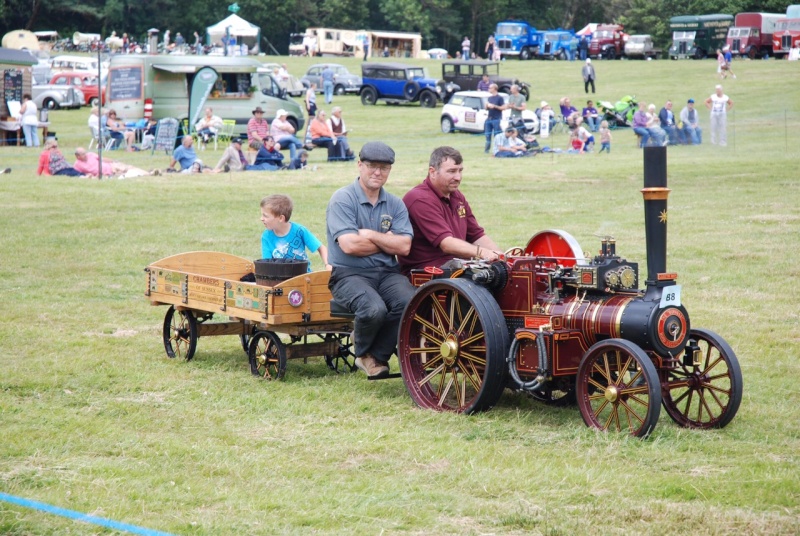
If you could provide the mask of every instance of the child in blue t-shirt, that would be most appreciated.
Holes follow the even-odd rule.
[[[326,269],[330,270],[327,259],[327,249],[310,231],[300,224],[290,222],[294,204],[289,196],[276,194],[265,197],[261,202],[261,221],[266,228],[261,237],[262,251],[262,258],[281,258],[301,260],[309,260],[306,249],[312,252],[318,252],[323,261]],[[311,271],[310,263],[307,271]]]

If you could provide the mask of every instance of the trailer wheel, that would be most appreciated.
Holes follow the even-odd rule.
[[[505,385],[506,363],[509,341],[506,323],[498,304],[488,290],[466,279],[437,279],[423,285],[408,304],[401,319],[398,341],[398,353],[401,371],[406,387],[413,401],[422,408],[468,414],[489,409],[496,403]]]
[[[279,380],[283,378],[286,370],[286,352],[285,345],[275,333],[270,331],[257,331],[253,336],[250,342],[248,353],[251,372],[254,376],[258,376],[267,380]]]
[[[743,384],[741,369],[733,351],[727,343],[714,332],[700,329],[691,329],[686,352],[697,351],[701,361],[696,365],[684,362],[676,369],[666,371],[662,391],[664,408],[676,423],[687,428],[721,428],[727,425],[737,413],[741,401]],[[690,360],[692,356],[688,355],[686,360]]]
[[[592,346],[583,357],[579,366],[576,382],[576,393],[578,405],[586,425],[604,431],[627,432],[636,437],[646,438],[656,426],[660,414],[661,396],[658,374],[651,360],[639,346],[623,339],[607,339]]]
[[[355,356],[352,351],[353,345],[350,331],[346,333],[329,333],[324,336],[324,341],[336,341],[338,344],[338,350],[332,354],[324,356],[326,364],[330,369],[337,373],[351,373],[357,370],[354,360]]]
[[[198,338],[197,329],[197,321],[192,311],[187,310],[177,311],[174,306],[170,306],[165,316],[162,333],[164,346],[166,353],[169,358],[181,358],[188,362],[193,358],[196,348]]]

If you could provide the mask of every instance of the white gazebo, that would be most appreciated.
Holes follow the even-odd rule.
[[[246,45],[250,54],[257,54],[259,50],[260,34],[260,27],[252,24],[235,14],[232,14],[223,20],[206,28],[206,36],[207,44],[211,45],[220,46],[225,38],[229,36],[236,39],[236,43],[239,47]],[[227,46],[231,43],[225,43]]]

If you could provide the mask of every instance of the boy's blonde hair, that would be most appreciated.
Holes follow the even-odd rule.
[[[260,204],[261,208],[267,210],[275,216],[283,216],[287,222],[290,220],[293,209],[293,202],[289,196],[281,194],[273,194],[263,198]]]
[[[603,128],[608,128],[609,126],[608,122],[607,120],[603,120],[600,124],[600,127]]]

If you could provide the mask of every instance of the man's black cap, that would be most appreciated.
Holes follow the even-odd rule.
[[[367,142],[362,148],[359,154],[359,159],[362,161],[375,162],[380,162],[392,164],[395,162],[395,153],[389,146],[382,142]]]

